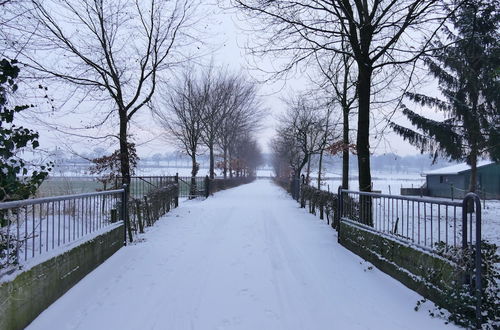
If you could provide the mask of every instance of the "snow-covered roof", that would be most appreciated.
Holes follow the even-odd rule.
[[[429,175],[444,175],[457,174],[464,171],[470,170],[470,165],[469,165],[465,163],[461,163],[463,164],[459,164],[442,168],[433,170],[431,171],[424,172],[424,174]],[[494,163],[493,161],[489,160],[481,160],[483,161],[478,161],[477,166],[478,168],[484,166],[489,165]]]

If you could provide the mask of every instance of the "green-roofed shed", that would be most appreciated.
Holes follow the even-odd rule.
[[[426,172],[426,188],[429,196],[451,198],[453,192],[453,197],[459,198],[463,198],[468,191],[470,176],[470,166],[466,164],[460,164]],[[500,163],[489,161],[480,161],[478,164],[478,174],[477,179],[478,187],[477,192],[481,198],[492,199],[500,199]]]

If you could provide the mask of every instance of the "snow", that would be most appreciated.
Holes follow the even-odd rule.
[[[463,164],[459,164],[430,171],[425,172],[425,174],[430,175],[441,175],[457,174],[464,171],[470,170],[470,165],[469,165],[465,163],[461,163]],[[478,167],[480,167],[492,164],[495,162],[488,160],[487,160],[478,161],[477,166]]]
[[[206,200],[188,201],[162,219],[143,236],[143,241],[123,248],[71,289],[37,318],[27,329],[52,329],[55,323],[59,329],[287,329],[429,329],[456,328],[429,316],[426,310],[414,311],[415,304],[421,297],[338,244],[335,231],[317,218],[307,213],[281,189],[267,180],[259,180],[253,183],[221,192]]]

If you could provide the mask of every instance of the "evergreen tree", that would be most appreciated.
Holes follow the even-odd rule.
[[[447,118],[443,121],[432,120],[418,114],[403,105],[402,111],[419,131],[407,128],[392,122],[391,127],[406,140],[420,148],[422,152],[430,152],[435,158],[439,155],[447,157],[453,160],[464,161],[471,166],[471,173],[469,191],[477,191],[477,157],[488,157],[494,160],[500,160],[500,113],[498,109],[500,94],[499,74],[500,64],[499,31],[499,0],[487,1],[471,0],[464,3],[451,15],[452,26],[444,29],[445,41],[439,40],[435,42],[435,51],[424,61],[431,75],[438,79],[440,91],[445,100],[417,93],[407,93],[406,96],[413,102],[434,108],[445,113]]]

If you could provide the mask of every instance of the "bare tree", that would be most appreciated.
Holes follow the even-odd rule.
[[[331,99],[330,102],[334,104],[339,105],[342,111],[342,142],[343,146],[342,151],[342,189],[349,189],[349,169],[350,147],[352,145],[350,141],[350,124],[352,113],[356,106],[357,96],[357,84],[355,79],[356,71],[354,60],[347,54],[348,46],[344,40],[342,47],[346,52],[334,55],[329,57],[325,56],[320,57],[316,55],[317,64],[323,80],[318,86],[329,95]]]
[[[228,172],[232,176],[231,164],[233,155],[237,149],[235,145],[241,140],[240,136],[245,136],[245,141],[251,141],[250,136],[259,129],[261,121],[263,117],[264,111],[261,101],[257,94],[257,90],[256,85],[248,81],[240,75],[225,87],[230,89],[226,95],[227,99],[225,105],[227,109],[218,132],[217,141],[217,145],[221,150],[223,158],[221,165],[225,179]]]
[[[197,156],[200,151],[203,122],[202,110],[204,106],[205,98],[200,89],[200,84],[191,72],[187,72],[183,76],[178,85],[170,88],[170,93],[162,105],[153,109],[154,114],[159,120],[160,125],[166,130],[169,137],[178,145],[179,149],[186,153],[191,159],[192,165],[191,176],[196,178],[199,168],[197,161]]]
[[[328,52],[346,55],[353,59],[357,67],[358,116],[356,145],[358,154],[359,180],[359,188],[364,191],[371,191],[370,154],[370,124],[372,87],[375,82],[377,72],[404,64],[413,62],[427,50],[430,41],[444,20],[440,10],[443,4],[438,0],[375,0],[371,1],[355,0],[321,0],[287,1],[231,0],[232,4],[246,13],[258,22],[252,25],[260,32],[256,45],[252,45],[252,53],[257,55],[268,54],[288,58],[283,67],[275,73],[279,75],[287,72],[301,63],[309,61],[319,52]],[[349,51],[342,47],[344,40],[349,43]],[[262,33],[268,37],[262,39]]]
[[[230,145],[238,133],[245,131],[249,131],[252,126],[256,127],[256,123],[261,119],[261,103],[257,95],[256,86],[245,80],[242,76],[228,73],[226,70],[217,70],[212,67],[204,73],[203,84],[203,92],[206,97],[206,102],[203,108],[203,131],[202,138],[209,151],[210,167],[209,173],[212,179],[215,175],[215,155],[216,147],[220,146],[223,152],[225,164],[231,151]]]
[[[217,71],[217,73],[212,65],[204,74],[203,81],[203,93],[206,99],[202,110],[203,114],[203,122],[202,139],[209,151],[209,174],[210,178],[215,178],[215,150],[218,134],[221,127],[228,112],[227,101],[230,90],[227,85],[229,84],[226,71]]]
[[[289,101],[287,111],[279,119],[279,126],[277,130],[277,134],[279,138],[276,142],[281,145],[276,148],[282,152],[288,160],[293,169],[295,178],[299,178],[303,169],[306,165],[310,164],[311,156],[315,154],[319,154],[325,147],[323,144],[325,140],[325,125],[326,121],[317,105],[308,100],[303,96],[299,96]],[[309,182],[309,178],[310,168],[306,172],[306,181]]]
[[[73,85],[74,89],[70,94],[76,101],[87,100],[92,102],[92,112],[88,117],[97,119],[85,128],[96,128],[111,120],[117,119],[119,132],[114,137],[118,138],[120,147],[120,171],[124,183],[130,183],[130,155],[127,147],[129,136],[128,128],[133,117],[150,102],[157,88],[158,76],[161,71],[172,67],[186,58],[176,50],[192,40],[189,34],[190,23],[197,5],[197,0],[140,0],[125,0],[121,1],[103,0],[31,0],[24,3],[17,25],[10,28],[10,32],[15,40],[12,51],[18,52],[20,61],[26,64],[36,78],[54,78],[65,85],[66,89]]]
[[[255,176],[257,168],[261,164],[263,160],[261,150],[256,140],[249,134],[241,134],[234,144],[235,153],[235,157],[231,160],[238,165],[234,168],[236,172],[236,176]]]
[[[337,130],[338,122],[333,119],[334,109],[332,105],[326,105],[325,108],[320,116],[320,124],[318,129],[320,129],[321,135],[320,141],[318,146],[319,152],[318,176],[317,179],[317,188],[320,189],[322,180],[322,174],[323,158],[324,154],[328,149],[339,137],[339,135]],[[345,120],[345,116],[343,119]]]

